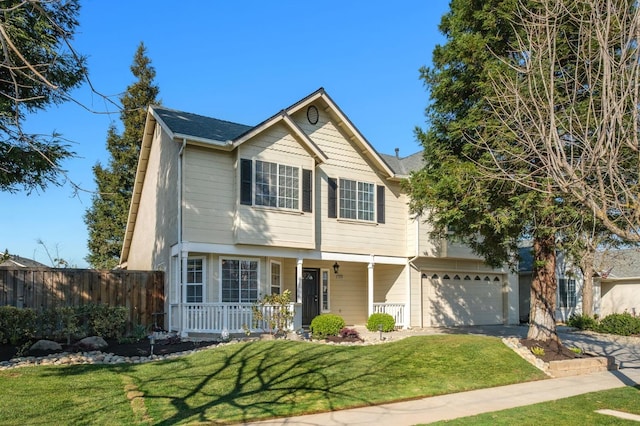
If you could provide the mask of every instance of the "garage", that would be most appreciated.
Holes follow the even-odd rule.
[[[492,325],[504,323],[504,308],[503,276],[495,274],[477,274],[453,272],[422,272],[423,299],[423,326],[430,327],[471,325]]]

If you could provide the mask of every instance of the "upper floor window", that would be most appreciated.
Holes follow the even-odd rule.
[[[204,258],[188,258],[187,263],[187,269],[186,273],[187,277],[186,292],[186,303],[203,303],[204,273]]]
[[[241,191],[240,196],[240,204],[272,207],[299,211],[301,207],[303,212],[312,212],[312,174],[311,170],[302,169],[302,177],[298,167],[259,160],[255,160],[255,170],[252,159],[241,159],[240,168]]]
[[[340,179],[339,189],[340,199],[340,218],[372,221],[375,219],[374,214],[374,184],[352,180],[344,179]]]
[[[299,203],[299,168],[270,162],[261,161],[257,160],[255,167],[255,205],[284,208],[297,210]]]
[[[338,180],[329,177],[328,182],[328,216],[331,218],[340,218],[381,223],[385,223],[385,187],[366,182],[342,178]]]

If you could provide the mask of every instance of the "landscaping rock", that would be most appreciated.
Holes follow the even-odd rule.
[[[108,347],[108,343],[101,337],[97,336],[91,336],[83,339],[78,342],[78,346],[79,346],[88,350],[99,350]]]
[[[46,340],[43,339],[38,341],[32,345],[29,349],[29,351],[48,351],[46,352],[55,351],[62,351],[62,346],[58,343],[54,341]]]

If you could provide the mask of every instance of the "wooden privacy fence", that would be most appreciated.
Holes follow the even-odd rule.
[[[79,306],[89,304],[105,304],[111,306],[126,306],[129,310],[128,330],[138,323],[147,326],[154,324],[156,314],[164,313],[164,272],[160,271],[95,270],[79,269],[30,268],[0,267],[0,306],[10,305],[21,308],[44,309],[59,306]]]

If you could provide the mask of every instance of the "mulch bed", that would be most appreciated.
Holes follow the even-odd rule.
[[[154,355],[168,355],[172,353],[187,351],[210,346],[217,345],[217,342],[205,341],[200,342],[188,341],[177,339],[156,340],[153,351]],[[104,353],[113,353],[114,355],[130,357],[135,356],[145,357],[150,355],[150,341],[147,339],[143,339],[136,342],[119,343],[118,341],[106,341],[110,345],[106,348],[100,351]],[[7,361],[15,357],[19,348],[3,343],[0,347],[0,361]],[[63,350],[58,352],[82,352],[88,350],[74,345],[63,345]],[[34,356],[39,357],[49,355],[57,352],[30,351],[21,356]]]
[[[365,341],[362,338],[353,336],[348,336],[344,337],[338,336],[327,336],[325,340],[329,342],[340,343],[360,343]]]
[[[542,341],[527,339],[521,339],[519,343],[531,350],[533,348],[538,347],[544,350],[544,355],[534,355],[546,362],[590,357],[590,355],[582,353],[575,353],[565,346],[555,341]]]

